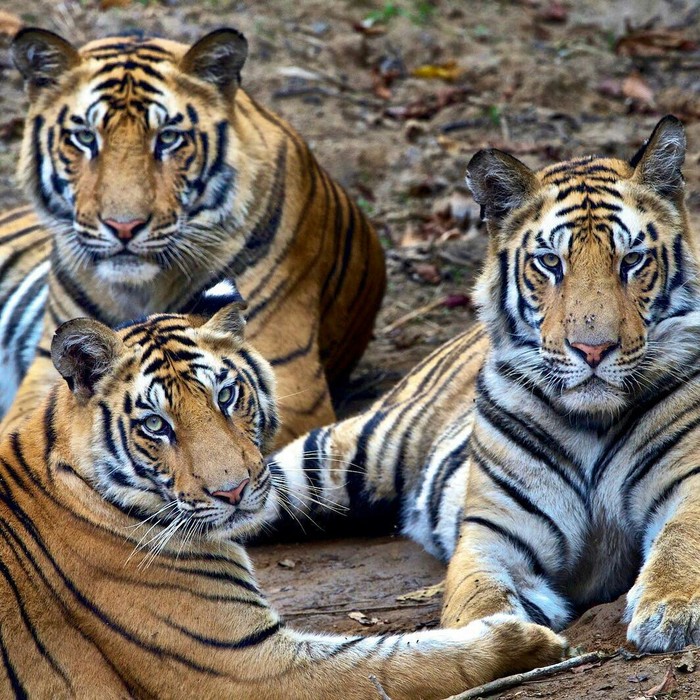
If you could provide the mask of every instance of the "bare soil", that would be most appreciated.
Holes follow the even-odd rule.
[[[243,75],[245,89],[293,123],[312,145],[321,163],[353,194],[376,223],[387,251],[390,284],[373,343],[337,401],[340,414],[353,413],[387,388],[430,351],[475,320],[469,294],[486,246],[478,210],[462,184],[468,159],[480,148],[492,145],[511,152],[534,168],[584,153],[632,156],[659,118],[670,111],[685,120],[689,146],[685,170],[691,219],[696,228],[700,218],[700,8],[698,0],[483,0],[309,1],[165,0],[0,0],[0,207],[24,201],[13,180],[26,101],[6,50],[17,21],[54,30],[76,43],[129,30],[190,41],[219,26],[236,26],[248,36],[252,51]],[[256,547],[251,551],[264,587],[291,623],[307,629],[366,633],[419,629],[438,625],[440,596],[398,602],[396,597],[440,582],[444,568],[415,545],[397,537],[333,540]],[[501,693],[501,698],[643,698],[670,694],[676,698],[700,698],[700,674],[684,671],[680,654],[614,659]],[[620,622],[622,601],[590,610],[567,631],[572,644],[583,649],[613,651],[625,644],[625,627]],[[658,689],[670,668],[674,678]],[[433,78],[413,75],[418,68]]]

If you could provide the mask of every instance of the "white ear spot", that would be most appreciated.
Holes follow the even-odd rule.
[[[238,292],[235,286],[228,280],[222,280],[204,292],[204,297],[210,299],[215,298],[238,297]]]

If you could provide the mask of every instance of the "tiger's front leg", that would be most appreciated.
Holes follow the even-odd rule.
[[[680,649],[689,644],[700,644],[700,499],[698,491],[697,467],[679,478],[680,483],[675,494],[671,495],[661,507],[657,507],[645,534],[645,561],[637,580],[628,594],[626,617],[630,621],[627,637],[643,651],[667,651]]]
[[[479,430],[477,425],[472,440],[467,491],[459,538],[448,568],[441,624],[447,627],[461,627],[476,619],[499,613],[505,613],[558,630],[562,629],[572,617],[569,603],[557,589],[571,556],[568,534],[558,524],[566,521],[564,514],[568,504],[549,493],[546,483],[548,475],[544,465],[519,469],[516,455],[480,448]]]

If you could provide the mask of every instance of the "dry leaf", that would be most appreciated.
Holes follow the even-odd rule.
[[[127,7],[131,4],[132,0],[100,0],[99,7],[102,11],[107,10],[114,8],[123,8]]]
[[[408,601],[420,601],[432,598],[444,592],[445,588],[445,584],[444,580],[437,584],[408,593],[397,596],[396,600],[401,602]]]
[[[680,660],[676,663],[675,668],[680,671],[686,673],[693,673],[696,667],[694,656],[691,651],[687,651],[682,655]]]
[[[643,79],[638,73],[632,73],[623,80],[621,88],[623,95],[628,98],[639,102],[650,107],[654,101],[654,93],[652,89]]]
[[[538,13],[538,18],[544,21],[556,23],[565,23],[568,18],[568,8],[563,3],[556,0],[553,0],[549,5]]]
[[[414,77],[426,79],[440,79],[449,82],[457,80],[463,72],[456,60],[453,59],[439,64],[426,64],[413,69],[412,74]]]
[[[628,27],[627,34],[616,41],[615,50],[619,55],[648,57],[653,56],[660,56],[672,51],[691,52],[698,49],[698,42],[687,38],[681,30],[667,29],[652,30],[648,29],[633,30]]]
[[[283,559],[285,560],[278,561],[278,565],[283,568],[287,568],[290,569],[295,568],[296,564],[296,562],[290,559]]]
[[[360,624],[364,626],[372,626],[381,622],[378,618],[369,618],[363,613],[359,611],[354,611],[349,613],[348,612],[348,617],[356,621]]]
[[[673,668],[669,666],[663,680],[657,685],[645,691],[645,697],[653,697],[659,695],[666,695],[677,688],[677,684],[673,670]]]
[[[572,669],[572,673],[577,674],[585,672],[593,668],[600,667],[602,664],[602,662],[593,662],[595,663],[590,663],[579,666]]]
[[[9,36],[13,36],[21,29],[24,23],[19,16],[6,11],[0,10],[0,35]]]
[[[430,263],[415,263],[413,266],[413,270],[419,278],[429,284],[438,285],[442,279],[441,273],[435,265]]]

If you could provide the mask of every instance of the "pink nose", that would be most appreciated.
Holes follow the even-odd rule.
[[[111,219],[105,219],[104,223],[114,230],[117,236],[120,240],[129,241],[134,235],[134,230],[146,223],[146,220],[140,219],[136,219],[122,222]]]
[[[233,489],[226,491],[218,491],[211,493],[212,496],[229,502],[232,505],[238,505],[242,499],[244,491],[250,481],[250,478],[245,478]]]
[[[582,355],[584,355],[586,363],[590,366],[594,368],[598,366],[606,354],[612,349],[618,346],[618,342],[608,341],[603,343],[595,345],[590,345],[583,343],[570,343],[571,347],[575,348],[580,351]]]

